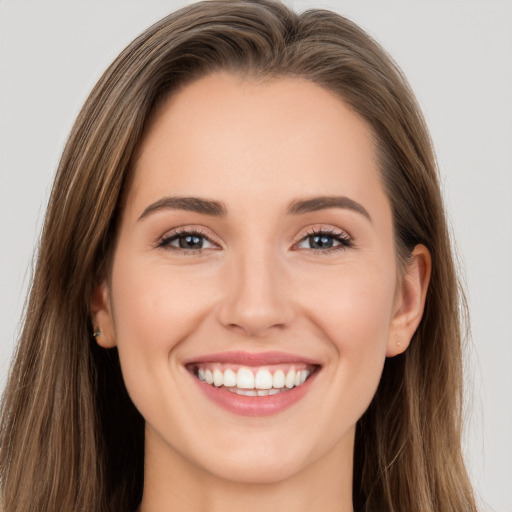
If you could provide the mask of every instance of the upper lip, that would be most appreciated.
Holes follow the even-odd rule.
[[[319,362],[313,359],[299,355],[275,351],[263,352],[229,351],[204,355],[184,361],[184,365],[188,365],[194,363],[214,363],[216,362],[236,364],[246,366],[260,366],[282,364],[304,363],[312,365],[320,366]]]

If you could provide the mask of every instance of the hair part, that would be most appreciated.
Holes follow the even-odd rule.
[[[382,183],[391,203],[398,260],[404,266],[415,244],[424,244],[432,255],[432,274],[423,318],[406,353],[386,361],[380,384],[372,403],[357,425],[353,493],[354,508],[359,512],[382,511],[452,512],[477,511],[461,453],[462,362],[459,293],[431,142],[419,108],[402,73],[383,49],[351,21],[326,10],[309,10],[300,15],[272,0],[212,0],[188,6],[161,20],[135,39],[118,57],[95,86],[77,118],[60,161],[49,203],[24,326],[3,400],[0,428],[0,497],[4,512],[75,510],[115,511],[136,509],[143,492],[144,420],[132,404],[124,386],[116,349],[99,349],[93,338],[88,305],[95,285],[108,273],[124,197],[130,185],[133,158],[153,112],[170,95],[195,80],[218,71],[232,72],[251,80],[299,76],[332,91],[369,124],[375,136]]]

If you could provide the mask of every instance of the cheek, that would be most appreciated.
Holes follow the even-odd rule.
[[[334,269],[326,269],[313,275],[305,276],[305,280],[301,285],[303,303],[310,312],[315,324],[319,325],[342,357],[352,353],[363,353],[367,350],[372,350],[386,343],[392,318],[395,289],[395,274],[392,270],[394,266],[381,263],[368,264],[353,261]]]
[[[388,270],[394,266],[387,266],[388,272],[383,272],[379,265],[371,266],[348,265],[337,273],[331,273],[330,279],[323,279],[322,289],[311,288],[307,298],[314,323],[319,327],[326,342],[330,344],[336,353],[326,369],[333,383],[332,391],[325,403],[326,409],[337,412],[333,419],[337,422],[346,422],[349,417],[353,423],[363,414],[371,401],[379,383],[386,356],[386,350],[393,313],[395,286],[395,273]]]
[[[151,408],[162,408],[166,406],[164,393],[155,393],[155,389],[174,389],[176,379],[183,369],[171,366],[176,362],[169,356],[200,324],[210,304],[213,290],[208,291],[206,283],[212,282],[199,274],[192,280],[190,274],[195,270],[185,269],[178,269],[137,258],[120,256],[115,262],[112,280],[112,301],[113,317],[118,349],[125,384],[132,399],[144,417]]]
[[[147,262],[120,258],[117,262],[116,269],[112,282],[114,298],[113,305],[118,341],[122,345],[127,344],[136,346],[145,351],[152,349],[170,349],[180,341],[201,317],[202,313],[211,299],[211,291],[207,291],[210,280],[196,269],[171,267],[161,263]]]

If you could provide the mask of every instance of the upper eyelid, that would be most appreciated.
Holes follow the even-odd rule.
[[[336,236],[347,239],[352,240],[353,238],[350,233],[343,229],[335,227],[320,226],[316,225],[317,226],[311,226],[307,228],[303,229],[297,237],[297,242],[308,236],[319,234],[324,234],[332,236]]]
[[[223,248],[224,246],[219,237],[210,235],[203,226],[189,225],[191,226],[181,226],[167,231],[157,239],[157,245],[161,244],[165,241],[186,234],[195,234],[203,237],[213,244]],[[316,224],[302,228],[292,244],[294,246],[307,237],[317,234],[325,234],[329,236],[338,237],[353,242],[353,238],[346,230],[336,227]]]
[[[330,225],[329,226],[317,224],[304,229],[293,244],[292,249],[305,251],[319,256],[333,254],[349,249],[353,249],[357,246],[351,234],[346,230]],[[322,249],[304,248],[298,247],[301,242],[307,238],[316,235],[323,235],[338,239],[339,245],[334,247]]]
[[[182,235],[191,234],[200,236],[206,239],[211,243],[220,247],[222,247],[222,244],[217,237],[212,236],[205,232],[204,228],[199,226],[184,226],[176,228],[166,231],[164,235],[159,236],[156,242],[156,246],[159,247],[164,245],[164,243]]]
[[[164,234],[159,237],[161,239],[167,238],[175,236],[178,236],[182,234],[190,234],[188,233],[197,234],[209,239],[214,238],[210,234],[206,232],[206,228],[198,225],[191,225],[189,226],[181,226],[174,228],[166,230]]]

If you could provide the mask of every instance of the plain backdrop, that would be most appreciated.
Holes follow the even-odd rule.
[[[365,28],[392,54],[407,75],[425,113],[437,152],[446,202],[472,316],[472,338],[467,356],[466,377],[468,411],[465,445],[471,475],[484,511],[512,512],[512,112],[512,3],[508,0],[473,0],[301,1],[287,2],[296,8],[323,7],[339,11]],[[13,0],[0,3],[0,391],[5,383],[31,274],[31,264],[52,180],[65,140],[79,109],[97,79],[122,48],[151,23],[189,2],[181,1],[85,1]]]

